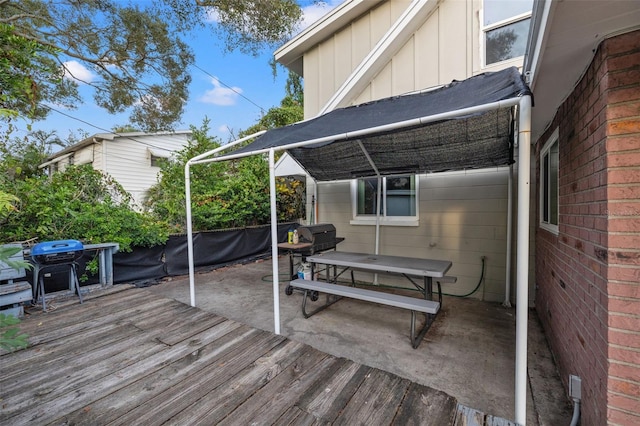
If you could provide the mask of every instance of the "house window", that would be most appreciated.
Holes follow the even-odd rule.
[[[533,0],[483,0],[483,29],[484,55],[485,65],[491,64],[523,56],[525,51],[531,17],[531,13]]]
[[[167,160],[167,158],[166,157],[158,156],[151,154],[150,159],[151,157],[150,164],[153,167],[160,167],[162,163],[163,162]]]
[[[559,204],[559,181],[558,177],[559,165],[559,154],[558,131],[557,129],[541,150],[540,159],[540,226],[554,233],[558,234]]]
[[[380,210],[381,223],[392,225],[413,226],[418,226],[418,180],[415,175],[384,176],[380,180],[381,185]],[[354,179],[352,186],[352,193],[354,216],[351,224],[375,224],[378,207],[378,185],[379,181],[377,177]]]

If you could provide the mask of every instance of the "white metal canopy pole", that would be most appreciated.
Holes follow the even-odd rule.
[[[195,289],[194,266],[194,254],[192,228],[191,192],[190,187],[190,165],[195,164],[200,164],[208,162],[205,158],[235,146],[245,141],[266,133],[266,131],[260,131],[235,141],[231,143],[206,152],[188,160],[185,165],[185,199],[186,211],[187,233],[188,252],[189,272],[190,300],[191,306],[195,308]]]
[[[276,199],[275,159],[275,152],[272,147],[269,151],[270,190],[271,225],[272,266],[274,309],[274,333],[280,335],[280,318],[279,295],[279,286],[278,249],[277,245],[278,243],[277,222]]]
[[[511,307],[510,297],[511,283],[511,274],[512,252],[512,232],[513,210],[513,165],[509,164],[508,189],[507,223],[506,237],[507,239],[506,258],[505,290],[505,297],[502,305],[506,307]]]
[[[515,422],[519,425],[526,425],[527,356],[528,291],[529,247],[530,182],[530,166],[531,112],[531,97],[527,95],[522,97],[519,104],[518,165],[518,195],[517,240],[517,276],[516,299],[516,364],[515,387]]]
[[[195,307],[195,289],[194,266],[193,241],[192,230],[191,192],[190,187],[190,164],[188,160],[185,166],[185,198],[187,222],[187,232],[188,254],[189,279],[190,291],[190,303],[192,307]]]

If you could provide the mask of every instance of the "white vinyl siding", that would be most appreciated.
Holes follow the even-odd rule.
[[[106,166],[103,170],[119,182],[132,196],[139,207],[143,201],[147,190],[157,182],[158,167],[151,167],[151,149],[155,151],[166,151],[171,152],[179,150],[186,144],[188,135],[184,134],[154,134],[152,135],[142,135],[117,137],[113,140],[103,140],[107,145],[107,157]]]
[[[423,175],[419,177],[418,226],[382,226],[380,230],[380,250],[382,254],[393,254],[453,260],[453,267],[449,274],[458,276],[458,283],[447,288],[451,293],[464,294],[476,287],[480,275],[482,255],[488,256],[484,283],[474,297],[504,302],[508,170]],[[385,54],[384,61],[374,62],[375,72],[357,84],[348,101],[352,105],[446,84],[488,71],[495,71],[512,66],[522,67],[522,58],[515,58],[485,67],[482,43],[483,26],[482,17],[483,0],[435,0],[424,3],[425,12],[402,44]],[[370,2],[371,6],[337,31],[327,31],[326,37],[308,46],[303,54],[302,68],[304,76],[305,118],[312,118],[319,112],[354,73],[412,2],[408,0],[388,0],[379,2]],[[351,181],[318,183],[318,221],[332,223],[346,240],[338,246],[339,251],[372,252],[375,248],[375,232],[372,227],[355,225],[351,193]]]
[[[441,173],[419,176],[419,227],[380,226],[380,254],[386,254],[451,260],[454,266],[448,274],[458,276],[458,282],[447,287],[444,291],[450,293],[463,294],[473,290],[479,281],[481,269],[481,256],[487,256],[484,283],[472,297],[498,302],[504,301],[504,281],[505,277],[508,168],[478,171]],[[345,237],[345,241],[339,244],[338,250],[357,252],[375,252],[375,230],[370,226],[356,226],[349,224],[352,215],[351,202],[351,181],[325,182],[318,185],[318,199],[319,207],[318,222],[335,224],[338,236]],[[386,275],[379,275],[379,284],[406,285],[406,281]],[[366,279],[365,275],[360,275],[360,279]]]

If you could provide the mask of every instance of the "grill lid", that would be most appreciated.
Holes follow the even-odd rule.
[[[37,244],[31,249],[30,254],[35,261],[40,264],[51,264],[73,262],[82,256],[84,246],[80,241],[74,240],[58,240],[56,241],[43,242]]]
[[[322,224],[318,224],[298,227],[298,232],[301,242],[305,242],[316,243],[321,242],[334,241],[336,237],[336,229],[334,225],[327,223]]]

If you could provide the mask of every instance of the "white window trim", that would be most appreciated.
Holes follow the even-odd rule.
[[[415,216],[392,216],[380,215],[380,225],[389,226],[394,226],[415,227],[419,226],[419,175],[415,174],[409,174],[414,176],[415,182],[416,204],[415,208],[416,214]],[[357,215],[357,208],[358,187],[357,183],[358,179],[351,179],[351,190],[352,220],[350,220],[350,225],[361,225],[376,226],[376,215]],[[386,192],[386,182],[385,177],[382,177],[383,197]],[[387,176],[391,178],[395,176]]]
[[[540,184],[539,213],[539,226],[544,229],[557,235],[559,234],[559,226],[544,221],[544,187],[546,183],[547,176],[543,175],[544,156],[548,153],[552,145],[557,142],[559,148],[559,130],[557,127],[544,145],[540,152],[539,165]],[[559,210],[559,176],[558,178],[557,205]],[[558,223],[559,221],[559,211],[558,213]]]
[[[484,24],[484,15],[485,11],[484,6],[484,0],[481,0],[480,24],[481,28],[479,36],[480,38],[480,48],[481,50],[480,55],[482,68],[490,68],[499,65],[503,65],[513,61],[520,63],[524,60],[524,55],[519,56],[496,62],[489,64],[486,63],[486,38],[485,34],[489,31],[518,22],[525,19],[530,19],[532,16],[532,12],[526,12],[491,24],[486,26]]]

